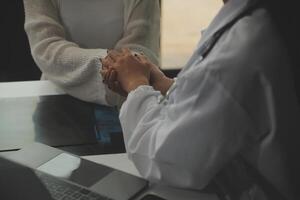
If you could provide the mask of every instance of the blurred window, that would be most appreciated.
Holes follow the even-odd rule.
[[[200,38],[201,34],[201,30],[206,28],[222,6],[222,0],[189,0],[185,1],[181,0],[162,0],[162,33],[161,37],[162,59],[162,68],[167,69],[182,68],[187,61],[191,55],[196,45]]]

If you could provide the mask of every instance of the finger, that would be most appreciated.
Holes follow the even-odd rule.
[[[118,81],[114,81],[111,86],[112,90],[117,93],[121,93],[120,92],[119,82]]]
[[[101,62],[108,63],[112,61],[112,60],[110,56],[108,56],[112,54],[113,55],[118,54],[113,52],[115,51],[109,51],[112,53],[107,53],[107,56],[106,54],[105,58],[100,59],[103,61]]]
[[[116,81],[114,82],[114,86],[113,86],[115,91],[118,93],[122,96],[127,97],[128,94],[125,92],[121,86],[120,82]]]
[[[109,62],[107,58],[103,59],[102,60],[102,69],[108,69],[109,67]]]
[[[121,54],[128,55],[132,55],[132,51],[128,48],[123,48],[121,52],[123,53]]]
[[[110,67],[112,65],[116,62],[110,58],[112,57],[107,57],[106,62]]]
[[[107,82],[109,83],[107,84],[109,89],[113,91],[118,93],[118,91],[115,87],[115,83],[114,85],[115,81],[109,81],[111,82]]]
[[[139,59],[143,61],[148,61],[148,59],[145,54],[140,54],[139,56],[138,54]]]
[[[105,58],[100,58],[101,66],[102,64],[102,69],[106,69],[107,67],[107,63]]]
[[[132,55],[137,58],[139,59],[138,56],[139,58],[139,53],[135,52],[133,52]]]
[[[140,62],[142,62],[146,60],[140,55],[136,53],[134,54],[134,58]]]
[[[104,76],[104,75],[106,72],[106,70],[100,70],[100,73],[103,78]]]
[[[108,53],[107,57],[109,57],[114,63],[116,61],[117,57],[121,56],[120,55],[120,53],[116,50],[109,50]]]
[[[109,70],[111,69],[107,70],[106,74],[105,72],[103,79],[104,78],[103,82],[106,84],[108,84],[109,80],[109,75],[110,77],[111,70]]]
[[[120,92],[122,89],[120,83],[118,81],[114,81],[113,84],[113,85],[115,89],[116,90]]]
[[[107,57],[104,59],[103,60],[102,69],[104,69],[108,70],[114,63],[113,59],[112,61],[111,58]]]
[[[107,84],[107,73],[104,73],[102,76],[102,82],[105,84]]]
[[[113,82],[117,80],[117,73],[113,68],[109,76],[109,82]]]
[[[110,83],[108,83],[107,86],[110,90],[114,91],[113,85]]]
[[[120,93],[121,92],[119,82],[117,81],[113,81],[115,82],[111,82],[110,85],[111,90],[112,90],[117,93]]]
[[[102,69],[101,68],[100,73],[103,77],[107,74],[108,70],[109,69]]]
[[[110,83],[106,86],[108,86],[108,88],[114,92],[118,93],[119,92],[115,89],[113,84],[111,83]]]

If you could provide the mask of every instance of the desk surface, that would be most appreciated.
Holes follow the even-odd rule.
[[[14,82],[6,82],[0,83],[0,98],[19,97],[42,96],[45,95],[56,95],[65,94],[65,92],[61,89],[52,83],[52,82],[46,80],[44,81],[34,81]]]

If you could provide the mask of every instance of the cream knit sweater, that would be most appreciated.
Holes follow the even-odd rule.
[[[71,41],[67,41],[66,32],[61,22],[58,10],[58,4],[60,0],[24,0],[25,14],[25,29],[28,36],[32,54],[35,61],[43,73],[42,79],[48,79],[63,89],[69,94],[82,100],[99,104],[120,105],[122,101],[121,97],[106,88],[99,73],[101,66],[100,59],[106,56],[107,49],[86,49]],[[160,17],[160,8],[158,0],[124,0],[124,30],[123,37],[115,44],[115,48],[127,47],[136,51],[141,51],[147,55],[153,62],[159,63]]]

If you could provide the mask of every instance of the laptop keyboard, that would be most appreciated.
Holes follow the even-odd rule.
[[[105,197],[91,191],[79,186],[71,184],[62,180],[40,172],[36,172],[37,175],[44,184],[50,193],[53,199],[58,200],[114,200],[107,197]]]

